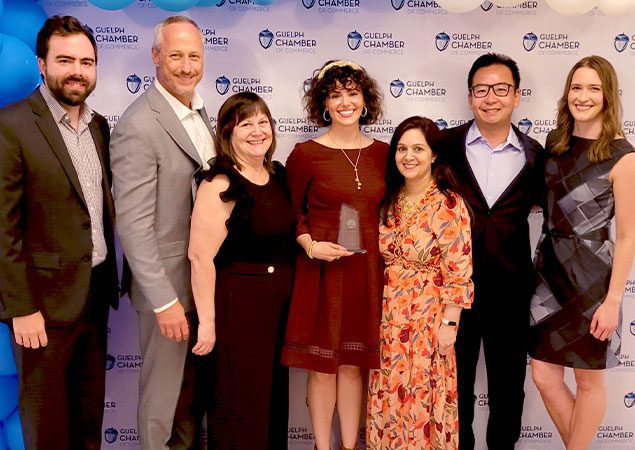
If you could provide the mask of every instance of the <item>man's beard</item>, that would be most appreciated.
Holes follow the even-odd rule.
[[[55,98],[62,103],[69,106],[77,106],[81,105],[94,89],[97,83],[90,84],[89,81],[82,77],[74,76],[70,76],[63,79],[53,77],[46,74],[46,82],[47,86]],[[85,84],[85,89],[82,91],[72,89],[65,87],[65,83],[69,81],[73,81]]]

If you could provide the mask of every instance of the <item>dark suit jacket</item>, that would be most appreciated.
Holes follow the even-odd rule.
[[[444,130],[444,138],[439,149],[447,158],[458,180],[458,192],[472,209],[473,279],[475,286],[474,313],[483,315],[485,321],[528,321],[529,300],[534,288],[534,277],[530,251],[528,216],[532,205],[542,204],[544,156],[544,150],[538,142],[513,127],[524,147],[527,161],[524,167],[493,206],[489,207],[467,160],[465,149],[465,140],[472,121],[458,127]]]
[[[75,322],[85,306],[90,285],[92,248],[90,217],[77,175],[61,134],[40,92],[36,90],[30,97],[0,111],[0,319],[4,320],[41,311],[48,326],[61,326]],[[114,209],[110,186],[111,174],[108,165],[109,128],[106,120],[96,113],[89,126],[102,167],[104,202],[103,226],[108,250],[105,269],[108,278],[96,301],[117,306],[117,276],[114,243]]]

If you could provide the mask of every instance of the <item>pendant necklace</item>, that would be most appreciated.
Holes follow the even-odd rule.
[[[357,185],[357,190],[361,190],[362,184],[359,177],[358,170],[358,164],[360,159],[361,153],[361,144],[358,150],[358,156],[354,164],[351,159],[346,153],[342,147],[337,143],[329,133],[327,134],[331,140],[340,150],[354,170],[355,176],[355,181]]]

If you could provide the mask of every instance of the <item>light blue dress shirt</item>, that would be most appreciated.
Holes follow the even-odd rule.
[[[467,132],[466,143],[466,156],[488,206],[492,207],[523,168],[526,162],[524,147],[510,125],[509,132],[506,141],[492,149],[487,141],[481,134],[475,121]]]

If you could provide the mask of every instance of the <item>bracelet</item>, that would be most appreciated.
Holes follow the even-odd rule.
[[[313,259],[313,249],[317,241],[313,240],[312,240],[308,248],[307,253],[310,259]]]
[[[456,321],[451,320],[447,319],[444,317],[442,317],[441,322],[445,325],[452,326],[454,327],[458,325],[458,322]]]

